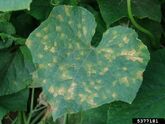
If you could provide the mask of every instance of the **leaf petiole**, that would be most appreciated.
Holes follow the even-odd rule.
[[[155,47],[156,47],[157,44],[156,44],[154,35],[148,30],[143,27],[136,22],[134,18],[132,12],[132,11],[131,7],[132,9],[131,4],[131,0],[127,0],[127,5],[128,15],[133,25],[140,31],[148,35],[150,38],[152,42],[151,42],[154,48]]]

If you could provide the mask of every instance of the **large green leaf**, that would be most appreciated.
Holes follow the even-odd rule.
[[[106,22],[107,26],[109,26],[116,21],[124,17],[128,17],[127,10],[127,0],[97,0],[99,5],[100,9],[101,12],[105,22]],[[160,22],[161,20],[161,14],[160,5],[159,1],[155,0],[132,0],[132,5],[133,13],[136,17],[141,18],[146,18],[146,17],[152,20]]]
[[[32,0],[0,0],[0,11],[4,11],[3,12],[7,11],[11,11],[25,9],[29,9],[30,7],[30,2],[31,4]]]
[[[48,16],[53,7],[51,4],[51,0],[33,0],[32,4],[31,2],[30,11],[28,13],[37,19],[41,21],[45,20]]]
[[[80,7],[64,6],[58,6],[53,9],[48,19],[39,26],[29,37],[27,41],[28,46],[31,50],[34,62],[38,65],[37,71],[33,75],[33,80],[36,80],[42,83],[43,87],[43,92],[46,99],[51,106],[53,116],[54,120],[66,113],[76,112],[99,106],[103,104],[118,100],[120,100],[131,103],[135,96],[141,84],[142,78],[142,74],[145,68],[149,58],[149,54],[147,49],[137,37],[135,31],[126,27],[118,26],[110,29],[105,32],[99,46],[96,48],[91,47],[91,40],[94,34],[96,25],[94,17],[90,12],[85,9]]]
[[[0,80],[1,78],[0,84],[0,88],[1,88],[0,92],[0,96],[6,95],[10,94],[15,93],[27,87],[31,82],[31,75],[30,73],[34,70],[31,58],[29,54],[29,52],[25,46],[23,46],[18,49],[15,47],[11,47],[7,49],[1,49],[0,52]]]
[[[109,117],[108,124],[130,124],[132,120],[132,118],[164,118],[165,116],[165,106],[164,108],[165,102],[165,75],[165,49],[161,49],[163,50],[159,50],[151,55],[151,60],[144,74],[144,80],[142,86],[139,91],[136,98],[131,105],[124,103],[119,102],[111,105],[109,111]]]
[[[3,32],[4,33],[11,34],[15,34],[16,31],[15,30],[14,26],[9,22],[4,21],[0,21],[0,33]]]
[[[27,106],[27,102],[29,94],[29,90],[27,89],[23,89],[25,90],[22,90],[16,93],[9,95],[4,96],[0,96],[0,122],[5,115],[6,114],[10,111],[14,112],[15,111],[19,111],[17,110],[21,111],[26,110]]]

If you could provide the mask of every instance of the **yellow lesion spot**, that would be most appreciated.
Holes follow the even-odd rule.
[[[92,92],[89,88],[85,87],[85,92],[89,93],[93,93]]]
[[[77,43],[75,45],[77,49],[80,49],[80,45],[81,44]]]
[[[66,6],[64,6],[64,10],[66,15],[69,16],[71,16],[71,13],[70,8],[69,8]]]
[[[95,29],[93,29],[92,32],[93,35],[95,33]]]
[[[112,38],[112,40],[116,39],[117,37],[117,35],[114,35]]]
[[[121,83],[123,83],[127,86],[129,86],[129,84],[128,77],[124,77],[120,79]]]
[[[112,94],[112,98],[116,99],[117,97],[117,93],[113,92]]]
[[[55,91],[53,86],[50,86],[48,90],[49,93],[53,94]]]
[[[124,43],[127,44],[128,44],[129,40],[127,36],[126,35],[123,39]]]
[[[92,63],[87,63],[86,66],[87,73],[89,77],[93,74],[97,74],[96,73],[95,67],[94,69]]]
[[[76,89],[77,84],[74,82],[72,82],[71,86],[68,88],[67,93],[66,99],[68,99],[69,100],[74,98],[74,94],[75,94],[74,90]]]
[[[112,34],[112,35],[116,36],[114,35],[117,35],[117,31],[113,31]]]
[[[113,81],[112,84],[113,87],[115,87],[117,83],[117,81]]]
[[[33,72],[32,75],[32,79],[38,79],[38,74],[35,72]]]
[[[28,39],[25,44],[30,48],[32,45],[32,41]]]
[[[101,80],[97,80],[96,82],[97,84],[101,84],[102,81]]]
[[[81,32],[79,30],[77,33],[78,38],[81,38],[82,36]]]
[[[38,66],[40,69],[45,68],[45,65],[43,64],[39,64]]]
[[[68,23],[70,25],[74,24],[73,23],[73,21],[69,20]]]
[[[54,47],[57,47],[57,42],[54,42]]]
[[[43,30],[43,31],[47,33],[48,31],[48,27],[44,27]]]
[[[61,65],[60,67],[59,65],[59,71],[64,71],[66,67],[65,65]]]
[[[51,53],[55,53],[56,51],[55,47],[51,47],[50,51]]]
[[[81,28],[81,24],[79,23],[78,22],[77,26],[80,31]]]
[[[104,50],[106,51],[106,52],[110,54],[114,53],[112,52],[114,51],[110,48]]]
[[[86,37],[87,33],[87,30],[85,26],[83,26],[82,30],[83,28],[83,33]]]
[[[106,75],[104,74],[110,70],[108,69],[110,68],[106,67],[104,68],[103,69],[103,70],[99,72],[100,77],[101,76]]]
[[[111,63],[114,58],[115,60],[115,56],[111,56],[113,55],[109,53],[105,53],[104,55],[105,59]]]
[[[136,76],[138,79],[142,79],[143,75],[143,72],[142,71],[138,71],[136,74]]]
[[[141,63],[143,62],[143,58],[136,56],[136,51],[134,50],[130,50],[132,51],[125,51],[121,52],[121,55],[126,56],[129,60],[133,61],[137,61]]]
[[[44,84],[48,83],[47,82],[47,80],[45,79],[41,82]]]
[[[130,56],[135,56],[136,52],[135,50],[132,50],[128,51],[123,51],[122,50],[121,55]]]
[[[39,52],[38,57],[40,59],[44,58],[43,57],[43,54],[40,54]]]
[[[81,94],[78,94],[78,95],[80,99],[80,101],[81,103],[87,100],[87,97],[83,94],[79,93]]]
[[[61,32],[62,30],[61,26],[56,26],[55,28],[57,32]]]
[[[67,71],[63,72],[62,71],[61,78],[64,80],[71,80],[72,78],[68,73]]]
[[[130,57],[129,59],[132,61],[137,61],[141,63],[143,62],[143,58],[137,57]]]
[[[92,95],[89,95],[87,98],[87,103],[93,106],[96,106],[97,104],[94,100]]]
[[[48,67],[53,67],[53,63],[48,63],[48,65],[47,63]]]
[[[59,96],[60,95],[64,95],[66,91],[63,87],[61,89],[60,87],[57,91]]]
[[[43,36],[40,34],[42,33],[38,32],[34,35],[39,38]]]
[[[122,70],[127,71],[129,69],[127,67],[123,67]]]
[[[64,21],[64,17],[61,15],[57,15],[56,18],[57,19],[61,22]]]
[[[66,35],[63,33],[62,32],[60,36],[61,38],[62,40]]]
[[[48,51],[49,49],[47,45],[44,46],[44,51]]]
[[[82,22],[85,23],[86,19],[85,21],[85,18],[82,18]]]
[[[55,64],[57,63],[57,59],[55,58],[54,57],[52,62]]]
[[[120,47],[120,48],[124,46],[124,44],[122,42],[117,45]]]
[[[48,40],[48,35],[45,35],[43,38],[43,40],[46,40],[44,41]]]
[[[71,49],[73,48],[73,45],[72,44],[68,44],[68,48]]]
[[[92,87],[95,89],[98,90],[102,89],[101,88],[101,86],[96,85]]]

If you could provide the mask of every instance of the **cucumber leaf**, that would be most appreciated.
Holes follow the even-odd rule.
[[[0,122],[4,116],[9,112],[22,111],[26,110],[27,106],[27,103],[29,94],[29,90],[28,89],[24,89],[16,93],[9,95],[4,96],[0,96]]]
[[[128,17],[127,10],[127,0],[97,0],[97,1],[99,5],[100,10],[102,14],[102,16],[108,27],[113,23],[119,20],[124,17]],[[154,21],[160,22],[161,20],[161,12],[160,5],[159,1],[155,0],[142,0],[144,1],[138,0],[132,0],[132,9],[134,16],[141,19],[144,18],[148,18]]]
[[[25,46],[23,46],[19,48],[15,47],[11,47],[6,49],[0,49],[0,80],[1,78],[0,85],[1,89],[0,92],[0,96],[8,95],[14,93],[15,93],[29,86],[30,85],[32,76],[31,77],[31,72],[34,71],[34,68],[29,51],[28,50]]]
[[[31,33],[26,42],[27,45],[32,53],[34,63],[37,65],[37,70],[33,74],[33,80],[41,83],[43,87],[43,93],[46,100],[50,105],[54,121],[66,113],[72,113],[97,107],[103,104],[119,100],[131,103],[135,97],[142,81],[142,74],[146,66],[149,59],[149,52],[143,43],[139,40],[136,32],[128,27],[118,26],[108,29],[103,35],[103,37],[99,45],[95,48],[91,46],[91,40],[95,32],[96,25],[94,16],[87,10],[81,7],[63,6],[57,6],[52,11],[48,19],[41,24],[35,31]]]
[[[30,9],[30,2],[31,4],[32,0],[0,0],[0,11],[6,12],[7,11],[12,11],[24,9]]]

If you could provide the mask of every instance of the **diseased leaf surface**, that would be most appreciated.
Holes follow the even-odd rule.
[[[104,34],[99,46],[96,48],[91,47],[91,40],[95,31],[96,25],[94,17],[90,12],[85,9],[80,7],[64,6],[58,6],[53,9],[48,19],[39,26],[29,37],[26,43],[32,52],[34,63],[38,64],[36,72],[33,75],[33,80],[36,81],[42,82],[44,95],[49,104],[51,105],[52,113],[54,120],[66,113],[77,112],[99,106],[106,103],[119,100],[131,103],[135,97],[142,81],[142,74],[145,68],[149,58],[149,54],[147,49],[137,37],[135,31],[126,27],[119,26],[108,29]]]
[[[127,6],[127,0],[97,0],[98,4],[99,4],[100,10],[102,14],[102,16],[108,27],[113,23],[116,21],[117,21],[124,17],[128,17]],[[160,4],[159,1],[155,0],[141,0],[143,1],[136,0],[132,0],[132,9],[134,16],[135,16],[141,19],[142,18],[148,18],[152,20],[160,22],[161,20]]]
[[[157,51],[151,55],[151,59],[146,70],[144,74],[144,80],[142,85],[138,93],[136,98],[131,105],[124,103],[115,103],[111,105],[109,111],[108,124],[113,124],[111,123],[120,124],[130,124],[132,120],[132,118],[164,118],[165,116],[165,106],[164,108],[165,102],[165,75],[165,49],[163,49]]]
[[[29,9],[30,7],[30,3],[33,1],[31,0],[0,0],[0,11],[6,12],[7,11],[11,11],[25,9]]]

